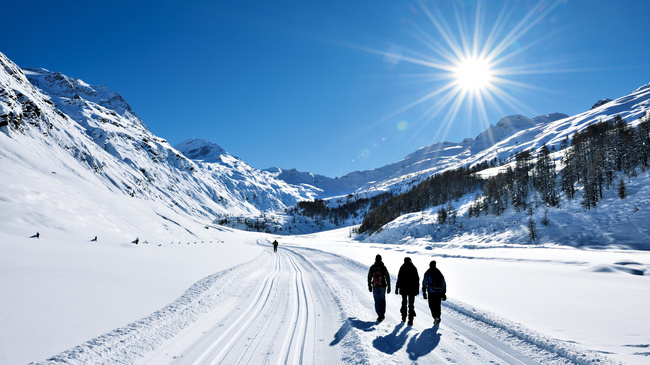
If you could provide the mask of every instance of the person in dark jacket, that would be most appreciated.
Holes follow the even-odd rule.
[[[440,325],[441,317],[441,301],[446,301],[446,283],[443,275],[436,266],[436,261],[431,261],[428,269],[425,273],[423,278],[422,285],[423,296],[426,300],[428,294],[428,302],[434,322],[434,326]]]
[[[277,249],[279,244],[277,240],[274,240],[272,244],[273,244],[274,250],[274,252],[277,252]]]
[[[375,304],[375,309],[378,316],[377,321],[380,322],[385,318],[386,302],[386,293],[390,294],[391,290],[390,281],[390,276],[387,269],[382,261],[381,255],[376,255],[375,262],[370,268],[368,274],[368,288],[371,293],[372,291]]]
[[[408,313],[408,325],[413,326],[413,319],[416,315],[414,307],[414,302],[415,298],[419,293],[420,278],[417,269],[413,264],[409,257],[405,257],[404,263],[400,268],[395,286],[395,294],[402,294],[402,301],[401,310],[402,322],[405,322]]]

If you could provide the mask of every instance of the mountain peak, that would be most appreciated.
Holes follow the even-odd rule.
[[[174,146],[174,148],[185,155],[189,159],[207,162],[216,162],[220,161],[220,156],[227,153],[223,148],[216,144],[202,139],[191,138]]]
[[[78,99],[84,99],[109,109],[114,110],[120,114],[127,112],[134,114],[128,103],[116,92],[109,89],[103,85],[90,85],[79,79],[71,78],[59,72],[53,72],[43,68],[24,68],[23,71],[30,83],[46,92],[47,94],[56,96],[61,98]]]

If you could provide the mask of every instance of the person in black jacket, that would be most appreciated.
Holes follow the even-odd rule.
[[[377,321],[380,322],[384,320],[386,307],[386,299],[385,297],[386,293],[391,294],[390,276],[387,269],[383,263],[381,255],[376,255],[375,262],[370,268],[368,274],[368,288],[371,293],[372,291],[375,304],[375,309],[378,316]]]
[[[428,302],[434,322],[434,326],[440,325],[441,317],[441,300],[446,301],[446,283],[443,275],[436,266],[436,261],[431,261],[429,269],[425,273],[423,279],[422,286],[423,296],[426,300],[428,294]]]
[[[404,262],[399,271],[395,288],[395,294],[402,294],[402,301],[401,310],[402,322],[405,322],[408,313],[408,325],[413,326],[413,319],[416,315],[414,307],[414,302],[415,298],[419,293],[419,289],[420,281],[417,269],[413,264],[409,257],[405,257]],[[407,308],[407,303],[408,305],[408,311]]]

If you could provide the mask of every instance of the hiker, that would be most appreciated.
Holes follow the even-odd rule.
[[[277,248],[279,243],[278,244],[277,240],[273,240],[275,241],[272,243],[274,248],[274,252],[277,252]]]
[[[428,302],[434,322],[434,326],[438,326],[441,321],[441,300],[446,301],[446,283],[443,275],[436,266],[436,260],[430,262],[429,269],[425,272],[422,283],[423,298],[426,299],[428,294]]]
[[[390,276],[387,269],[382,261],[381,255],[376,255],[375,262],[370,268],[368,274],[368,288],[371,293],[372,291],[375,304],[375,309],[378,316],[377,321],[380,322],[385,318],[386,302],[386,293],[390,294],[391,291],[390,286]]]
[[[401,316],[402,322],[405,322],[408,313],[408,326],[413,326],[413,319],[416,315],[414,307],[414,302],[415,298],[419,293],[420,278],[417,269],[413,264],[409,257],[405,257],[404,263],[400,268],[395,286],[395,294],[402,294]]]

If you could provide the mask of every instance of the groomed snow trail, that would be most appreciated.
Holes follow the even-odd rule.
[[[332,358],[335,363],[341,358],[340,348],[328,346],[326,337],[337,331],[336,322],[330,318],[338,318],[337,306],[326,288],[307,266],[308,264],[290,251],[281,250],[276,254],[271,253],[247,265],[247,270],[225,290],[223,295],[231,297],[195,325],[181,333],[138,363],[147,364],[169,363],[174,364],[225,364],[328,363]]]
[[[601,364],[610,362],[600,356],[579,351],[567,344],[538,335],[513,324],[452,301],[444,305],[442,326],[434,327],[426,302],[420,298],[416,301],[417,316],[413,326],[406,326],[399,318],[400,295],[388,294],[386,320],[376,323],[372,295],[367,289],[367,266],[343,257],[313,249],[284,246],[274,253],[271,248],[250,262],[210,276],[197,283],[175,302],[144,319],[101,336],[47,360],[47,364],[86,364],[117,363],[197,365],[210,364],[400,364],[408,363],[429,364]]]

